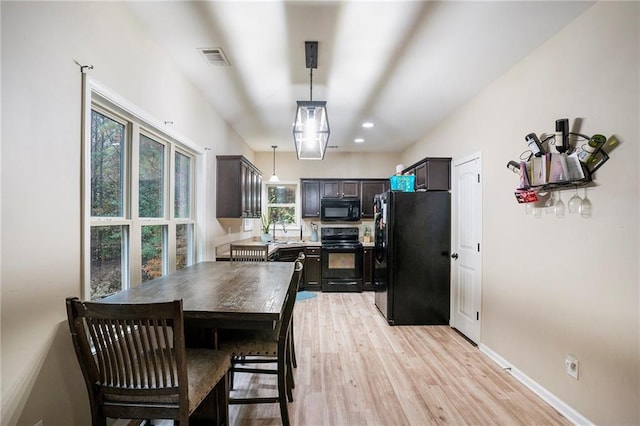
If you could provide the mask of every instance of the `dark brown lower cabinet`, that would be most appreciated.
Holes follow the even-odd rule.
[[[363,266],[363,291],[374,290],[373,282],[374,268],[374,249],[371,247],[364,247]]]
[[[304,279],[303,281],[305,290],[321,290],[321,262],[320,255],[321,251],[320,247],[307,247],[305,250],[306,259],[304,269]]]

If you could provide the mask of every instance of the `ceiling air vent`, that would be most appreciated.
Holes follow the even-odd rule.
[[[211,65],[222,66],[231,66],[226,56],[221,48],[198,48],[197,50],[201,53],[206,62]]]

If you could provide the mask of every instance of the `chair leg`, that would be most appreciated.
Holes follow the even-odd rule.
[[[295,388],[295,381],[293,376],[292,359],[292,355],[289,349],[291,344],[287,340],[286,360],[287,382],[289,401],[293,403],[293,398],[291,390]],[[289,335],[288,340],[290,336]]]
[[[234,372],[235,371],[231,370],[229,372],[229,388],[231,391],[234,387]]]
[[[290,349],[292,360],[292,364],[294,368],[297,368],[297,362],[295,349],[294,330],[294,323],[293,318],[290,325]]]
[[[229,426],[229,377],[230,373],[228,372],[221,378],[219,383],[216,386],[215,391],[217,394],[217,410],[218,414],[217,418],[218,422],[218,425],[222,425]]]
[[[286,376],[286,384],[287,398],[289,402],[293,402],[293,397],[292,390],[295,386],[290,364],[287,362],[286,364],[285,362]]]
[[[290,424],[288,412],[288,402],[286,394],[290,392],[290,389],[288,390],[286,373],[287,363],[281,356],[278,361],[278,398],[283,426],[289,426]]]
[[[101,415],[97,412],[97,407],[93,413],[94,409],[92,407],[92,426],[107,426],[107,418]]]

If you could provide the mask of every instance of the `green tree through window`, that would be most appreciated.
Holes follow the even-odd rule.
[[[84,230],[89,246],[83,256],[85,294],[92,299],[98,299],[142,282],[157,278],[168,272],[193,264],[197,256],[195,247],[194,186],[195,155],[177,141],[132,115],[125,118],[112,111],[101,99],[92,106],[86,126],[90,126],[89,154],[83,168],[90,183],[85,190],[84,197],[91,199],[87,203],[87,225]],[[139,149],[134,149],[128,141],[136,141]],[[169,167],[171,155],[176,167]],[[140,238],[136,244],[132,244],[131,238]],[[169,259],[169,252],[175,256]],[[174,214],[169,214],[174,206]]]
[[[296,222],[296,184],[290,184],[282,185],[267,185],[267,212],[273,223],[288,225],[295,224]]]

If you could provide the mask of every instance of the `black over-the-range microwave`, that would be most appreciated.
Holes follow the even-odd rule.
[[[335,199],[323,198],[321,201],[321,221],[358,221],[361,219],[360,206],[360,199]]]

